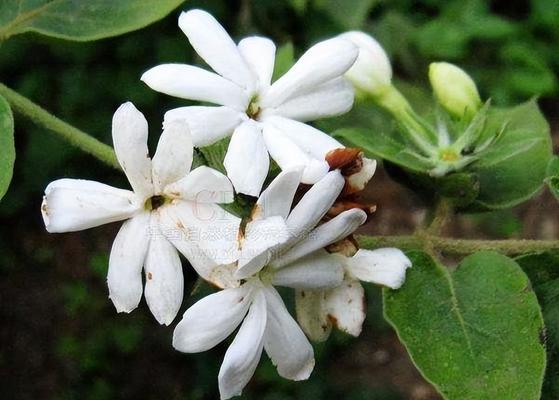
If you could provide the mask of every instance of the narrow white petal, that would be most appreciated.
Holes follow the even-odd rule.
[[[339,257],[328,253],[324,250],[319,250],[311,254],[275,271],[272,282],[277,286],[284,286],[299,289],[308,289],[329,288],[337,286],[342,282],[344,274],[343,265]]]
[[[61,179],[50,183],[45,190],[45,194],[41,208],[43,218],[47,232],[56,233],[78,231],[105,224],[126,219],[130,217],[139,210],[142,206],[133,192],[116,188],[93,181],[72,179]]]
[[[157,222],[153,222],[150,231],[151,238],[145,265],[145,273],[146,277],[145,290],[145,298],[151,312],[159,323],[167,325],[171,324],[178,312],[183,298],[183,278],[182,265],[177,251],[159,229]],[[152,222],[158,219],[152,217]]]
[[[299,289],[296,293],[295,303],[296,309],[297,320],[302,329],[311,340],[317,342],[322,342],[328,339],[331,331],[332,325],[324,308],[325,290]]]
[[[367,220],[367,214],[363,211],[359,209],[351,209],[341,213],[332,219],[312,230],[309,234],[288,250],[274,260],[274,266],[279,267],[286,265],[307,255],[315,251],[347,237],[351,234],[361,225]]]
[[[374,250],[366,250],[360,249],[353,257],[346,259],[346,265],[350,274],[359,280],[369,282],[375,283],[389,287],[393,289],[397,289],[401,287],[405,280],[406,269],[412,266],[411,262],[407,256],[400,250],[395,248],[382,248]]]
[[[277,291],[272,287],[265,287],[265,291],[267,306],[267,322],[264,340],[264,347],[266,352],[276,367],[279,375],[287,379],[298,381],[308,379],[315,365],[313,348],[303,332],[294,319],[290,315]]]
[[[354,91],[352,85],[344,77],[339,77],[313,88],[307,92],[294,97],[275,107],[265,109],[262,114],[261,118],[265,118],[269,115],[278,115],[300,121],[310,121],[328,117],[338,116],[347,112],[351,109],[354,99]]]
[[[238,47],[241,54],[251,69],[254,75],[258,78],[260,91],[266,90],[270,86],[274,68],[276,47],[274,43],[270,39],[261,37],[249,37],[240,41]]]
[[[281,131],[266,122],[263,125],[263,135],[268,151],[270,155],[282,170],[303,169],[301,182],[309,184],[314,183],[323,177],[329,171],[329,166],[324,158],[318,159],[311,157],[290,138]]]
[[[302,169],[283,170],[269,185],[261,194],[257,202],[252,214],[253,219],[261,219],[275,216],[279,216],[286,219],[290,211],[295,194],[299,186],[302,175]]]
[[[239,256],[238,245],[238,235],[241,219],[227,212],[216,204],[198,203],[187,201],[177,201],[175,200],[171,206],[171,212],[175,213],[182,232],[186,235],[187,239],[194,243],[205,255],[217,264],[228,264],[237,261]]]
[[[297,241],[305,237],[311,229],[313,229],[330,208],[344,187],[345,182],[343,177],[338,170],[330,172],[323,178],[311,187],[294,208],[287,219],[287,223],[290,233]]]
[[[249,97],[244,90],[229,80],[218,75],[194,66],[182,64],[162,64],[147,71],[142,75],[141,80],[154,90],[172,96],[186,99],[202,101],[231,107],[241,111],[246,110],[249,101]]]
[[[186,121],[174,121],[176,122],[166,124],[158,143],[157,150],[152,160],[153,168],[153,180],[156,193],[160,193],[170,183],[175,182],[186,176],[189,172],[192,164],[193,156],[193,145]]]
[[[253,196],[258,196],[269,170],[269,158],[260,127],[253,121],[246,121],[235,130],[232,136],[224,161],[224,165],[228,176],[231,180],[237,192]]]
[[[124,222],[119,231],[113,243],[110,255],[107,279],[109,292],[109,296],[118,312],[124,312],[129,313],[138,306],[143,292],[142,271],[148,250],[150,237],[149,230],[150,213],[144,212]]]
[[[135,107],[130,101],[121,105],[113,115],[112,126],[112,134],[114,147],[117,158],[129,181],[135,193],[139,196],[145,198],[151,196],[153,192],[152,177],[152,166],[147,145],[148,131],[148,124],[143,114],[135,108]]]
[[[274,249],[285,242],[289,239],[289,233],[284,219],[279,216],[274,216],[265,219],[253,220],[246,225],[244,238],[242,244],[238,266],[236,274],[237,278],[247,278],[257,272],[271,260]]]
[[[203,10],[195,9],[181,14],[179,18],[179,26],[188,38],[192,46],[195,50],[213,70],[228,79],[245,88],[249,88],[254,81],[254,77],[230,36],[214,17]]]
[[[182,107],[170,110],[165,113],[164,120],[164,127],[170,122],[176,120],[186,120],[190,129],[194,147],[201,147],[210,145],[232,134],[235,128],[246,118],[246,114],[229,107],[189,106],[187,107]]]
[[[238,288],[223,290],[205,297],[198,301],[185,312],[182,319],[176,327],[173,334],[173,347],[181,352],[190,353],[202,352],[211,349],[229,336],[238,326],[245,316],[252,301],[252,295],[250,291],[250,287],[246,285]]]
[[[306,124],[291,119],[278,116],[272,116],[264,119],[264,125],[273,127],[294,142],[308,157],[323,161],[327,153],[332,150],[345,147],[340,142],[323,132]]]
[[[173,211],[174,206],[165,206],[158,209],[160,221],[160,230],[165,236],[175,247],[187,259],[198,275],[207,281],[220,288],[230,288],[237,287],[241,284],[238,279],[234,278],[234,274],[236,270],[236,264],[219,264],[212,260],[207,255],[199,246],[199,238],[190,230],[184,226],[178,217]]]
[[[274,83],[264,97],[262,104],[265,108],[269,107],[273,107],[283,103],[288,99],[319,85],[338,77],[342,76],[352,65],[358,55],[358,48],[350,42],[343,39],[336,38],[319,42],[308,50],[303,55],[288,72]]]
[[[217,203],[224,204],[234,202],[234,191],[231,183],[225,175],[216,170],[206,166],[200,166],[192,171],[183,178],[169,185],[165,189],[165,193],[172,197],[193,201],[199,203]]]
[[[221,399],[225,400],[241,394],[243,389],[252,377],[260,359],[262,352],[267,319],[266,299],[262,290],[258,290],[255,294],[254,298],[248,313],[243,322],[235,338],[229,347],[225,355],[218,377]]]
[[[339,329],[353,336],[359,336],[362,329],[362,325],[366,315],[365,296],[363,287],[357,280],[350,279],[344,280],[343,284],[336,288],[326,291],[324,306],[329,318],[335,325]]]

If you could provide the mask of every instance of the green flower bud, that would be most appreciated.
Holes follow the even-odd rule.
[[[443,62],[431,63],[429,67],[429,79],[437,100],[446,111],[456,118],[460,118],[464,117],[470,118],[474,116],[481,107],[482,103],[475,83],[467,73],[458,67],[452,64]]]

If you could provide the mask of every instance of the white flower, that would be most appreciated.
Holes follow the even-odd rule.
[[[347,72],[345,76],[351,81],[357,90],[374,95],[380,92],[385,87],[391,85],[392,74],[392,70],[390,62],[386,53],[380,44],[372,37],[364,32],[355,31],[351,31],[340,35],[339,37],[347,40],[356,45],[359,49],[359,54],[356,61],[353,65]]]
[[[301,329],[290,315],[274,286],[284,286],[297,289],[325,289],[339,286],[343,278],[343,263],[340,257],[328,253],[323,247],[350,234],[366,220],[366,213],[357,209],[349,210],[321,225],[315,227],[326,213],[344,186],[344,180],[339,171],[330,172],[310,189],[290,212],[291,205],[300,180],[301,170],[282,172],[261,195],[242,241],[241,256],[237,276],[247,280],[240,288],[229,288],[202,299],[187,310],[174,332],[173,344],[176,349],[183,352],[198,352],[210,349],[225,339],[240,325],[240,329],[226,353],[219,375],[219,387],[222,400],[239,394],[253,375],[264,349],[271,359],[281,376],[293,380],[302,380],[308,378],[314,366],[314,356],[312,347]]]
[[[129,312],[136,308],[142,296],[142,267],[146,274],[145,295],[149,308],[159,323],[170,324],[178,312],[183,296],[183,276],[181,263],[175,247],[184,254],[203,278],[219,280],[214,271],[215,265],[234,262],[238,258],[237,239],[240,219],[222,210],[217,203],[233,202],[233,188],[226,176],[210,168],[202,166],[190,171],[193,158],[193,147],[186,123],[168,124],[161,135],[156,154],[150,159],[147,146],[148,126],[144,116],[130,103],[125,103],[115,113],[113,119],[113,139],[116,155],[134,191],[118,189],[94,181],[70,179],[60,179],[47,185],[41,211],[48,232],[66,232],[77,231],[116,221],[126,220],[118,232],[111,250],[108,274],[109,295],[118,312]]]
[[[337,140],[303,122],[345,113],[352,107],[354,95],[352,87],[343,77],[357,57],[357,48],[350,42],[337,38],[320,42],[308,50],[286,74],[271,84],[276,48],[271,40],[261,37],[247,37],[236,45],[220,24],[206,11],[192,10],[179,16],[179,25],[198,54],[216,73],[193,66],[180,64],[165,64],[157,66],[144,73],[141,79],[153,89],[176,97],[213,103],[220,106],[190,106],[171,110],[165,114],[165,123],[178,118],[188,120],[195,146],[206,146],[232,134],[224,165],[236,191],[257,197],[267,175],[270,155],[282,169],[303,168],[302,183],[315,183],[328,172],[328,164],[323,160],[326,153],[335,148],[343,147]]]
[[[298,290],[296,296],[296,302],[297,320],[309,338],[316,341],[323,341],[327,339],[333,324],[339,329],[353,336],[359,336],[366,314],[364,289],[359,281],[375,283],[394,289],[400,288],[405,280],[406,269],[412,267],[411,262],[401,250],[393,248],[382,248],[371,251],[360,249],[351,257],[338,255],[344,264],[345,276],[341,286],[324,290]]]

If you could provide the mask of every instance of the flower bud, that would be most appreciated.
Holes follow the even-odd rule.
[[[437,100],[445,110],[455,117],[460,118],[466,116],[471,118],[480,108],[482,104],[476,85],[469,75],[464,71],[458,67],[452,64],[443,62],[431,63],[429,67],[429,79]]]
[[[392,74],[392,70],[390,62],[386,53],[379,43],[372,37],[365,33],[357,31],[351,31],[340,35],[340,37],[349,41],[358,47],[359,51],[358,57],[352,67],[347,71],[345,75],[352,83],[357,91],[360,91],[370,95],[376,95],[385,87],[391,84]]]

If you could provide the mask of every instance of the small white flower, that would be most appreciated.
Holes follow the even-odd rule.
[[[236,276],[247,280],[240,288],[226,289],[202,299],[186,311],[174,334],[173,344],[176,349],[183,352],[198,352],[210,349],[225,339],[240,325],[240,329],[226,353],[219,375],[219,387],[222,400],[239,394],[252,376],[258,364],[263,348],[270,357],[282,377],[293,380],[307,379],[314,368],[314,356],[312,347],[301,329],[288,312],[274,286],[284,286],[297,289],[313,290],[339,287],[343,278],[343,261],[339,256],[328,253],[323,247],[350,234],[366,220],[366,213],[357,209],[349,210],[323,224],[316,227],[333,203],[344,186],[344,179],[338,170],[330,172],[310,189],[290,212],[291,205],[300,180],[301,170],[282,172],[262,194],[253,213],[253,219],[247,226],[241,249],[241,256]]]
[[[365,293],[360,281],[374,283],[394,289],[400,288],[405,280],[406,269],[412,267],[411,262],[401,250],[393,248],[382,248],[371,251],[359,249],[353,257],[338,255],[343,261],[345,272],[344,280],[340,286],[324,290],[298,290],[296,297],[297,320],[309,338],[315,341],[323,341],[327,339],[334,324],[339,329],[353,336],[359,336],[366,315],[365,302]]]
[[[358,54],[357,48],[348,41],[337,38],[321,42],[309,49],[287,73],[271,84],[276,48],[271,40],[261,37],[247,37],[236,45],[220,24],[206,11],[192,10],[179,16],[179,25],[198,54],[216,73],[193,66],[180,64],[165,64],[157,66],[144,73],[141,79],[154,90],[177,97],[213,103],[220,106],[193,106],[174,109],[165,114],[165,123],[178,118],[189,120],[194,146],[206,146],[232,134],[224,165],[236,191],[254,196],[259,194],[269,168],[270,155],[283,170],[303,167],[302,182],[311,184],[316,182],[328,172],[328,164],[323,160],[326,153],[335,148],[343,147],[337,140],[303,122],[345,113],[352,107],[354,95],[351,84],[342,77],[352,65]]]
[[[70,179],[60,179],[47,185],[41,211],[48,232],[66,232],[77,231],[116,221],[126,220],[116,236],[110,255],[108,277],[109,295],[118,312],[129,312],[136,308],[142,296],[142,267],[146,274],[145,295],[149,307],[158,322],[169,325],[175,317],[183,298],[183,276],[181,263],[175,247],[184,254],[201,276],[222,285],[227,276],[216,276],[216,264],[228,264],[238,259],[237,240],[240,219],[222,210],[217,203],[233,202],[233,188],[226,176],[215,170],[202,166],[190,171],[193,158],[193,146],[186,124],[177,122],[166,126],[160,138],[156,154],[150,159],[147,146],[148,126],[144,116],[130,103],[125,103],[115,113],[113,119],[113,139],[116,155],[134,191],[118,189],[94,181]]]
[[[340,35],[339,37],[347,40],[356,45],[359,49],[359,54],[356,61],[353,65],[347,72],[345,76],[351,81],[356,89],[363,92],[374,95],[380,92],[385,87],[391,85],[392,75],[392,68],[390,62],[386,53],[380,44],[372,37],[364,32],[355,31],[351,31]]]

